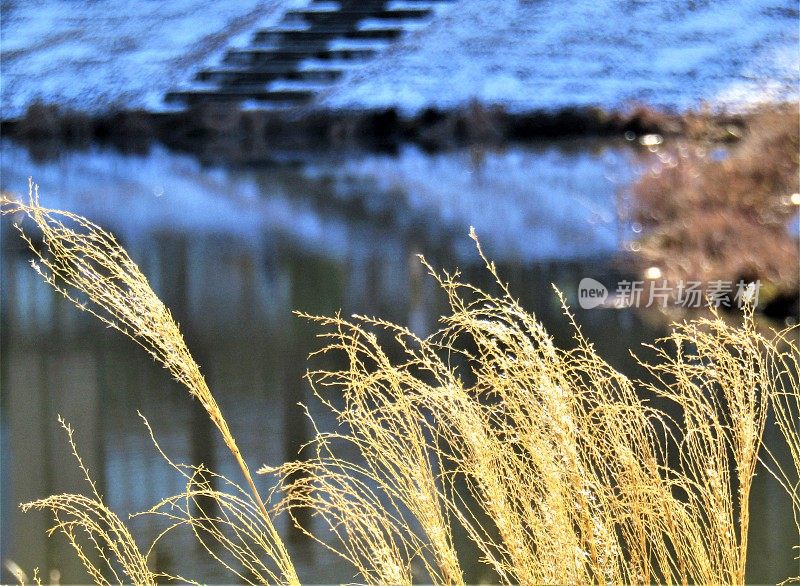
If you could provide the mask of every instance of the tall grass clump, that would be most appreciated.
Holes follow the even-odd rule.
[[[277,564],[279,571],[275,577],[290,584],[299,584],[292,562],[255,485],[252,476],[223,415],[198,366],[187,347],[177,324],[136,264],[119,244],[114,236],[87,219],[69,212],[47,209],[38,203],[38,189],[31,183],[28,203],[17,201],[2,196],[2,214],[21,214],[31,220],[39,230],[40,245],[35,245],[20,224],[15,224],[35,256],[31,267],[54,289],[77,306],[133,340],[168,370],[175,380],[184,386],[201,404],[240,468],[249,490],[249,497],[257,507],[266,534],[263,539],[268,557]]]
[[[575,326],[575,347],[560,350],[538,321],[517,303],[487,262],[501,289],[498,297],[459,281],[458,275],[432,273],[448,296],[451,310],[438,332],[422,340],[406,329],[374,318],[313,318],[328,329],[325,353],[344,353],[345,369],[309,373],[316,395],[337,415],[341,430],[317,435],[308,458],[277,469],[287,495],[280,505],[287,509],[306,508],[326,522],[329,532],[316,535],[369,576],[378,571],[374,564],[392,551],[391,569],[410,584],[415,561],[436,584],[464,580],[450,560],[452,533],[456,525],[472,539],[499,582],[510,584],[575,583],[744,583],[747,554],[748,504],[771,397],[797,397],[796,347],[777,351],[778,342],[759,335],[749,312],[740,328],[731,327],[715,317],[676,326],[670,336],[654,345],[655,362],[643,364],[651,374],[651,382],[633,382],[603,360]],[[379,331],[389,332],[396,347],[390,352]],[[796,435],[787,414],[786,430]],[[346,457],[354,446],[360,458]],[[652,407],[656,397],[664,407]]]
[[[229,430],[175,324],[134,263],[110,235],[80,216],[44,209],[34,197],[26,204],[4,200],[3,213],[20,212],[32,219],[43,235],[35,267],[63,295],[140,343],[201,401],[241,468],[248,490],[199,466],[172,465],[186,480],[186,491],[157,503],[146,513],[164,515],[171,527],[189,526],[207,551],[237,578],[248,583],[297,582],[293,565],[272,520],[287,514],[295,526],[350,563],[360,580],[370,584],[465,584],[468,552],[456,545],[456,535],[468,537],[492,581],[504,584],[743,584],[747,565],[750,492],[762,460],[792,496],[796,521],[800,515],[797,476],[800,463],[798,349],[790,332],[762,335],[748,309],[740,325],[731,326],[716,315],[675,325],[670,335],[654,343],[641,363],[648,374],[641,382],[626,377],[597,354],[561,301],[575,332],[572,347],[560,348],[538,320],[520,305],[478,247],[497,288],[489,293],[462,281],[459,274],[428,269],[448,299],[449,309],[436,332],[424,338],[401,326],[368,316],[302,316],[320,324],[323,345],[318,354],[338,356],[340,368],[310,371],[308,377],[317,399],[337,418],[333,429],[319,429],[296,461],[258,470],[275,481],[265,506]],[[770,416],[787,440],[795,469],[780,466],[761,443]],[[130,574],[146,567],[147,556],[126,545],[110,554],[129,580],[145,584],[154,574]],[[27,505],[50,508],[60,529],[73,501],[54,497]],[[133,539],[107,514],[103,530],[129,545]],[[105,513],[98,494],[85,508]]]

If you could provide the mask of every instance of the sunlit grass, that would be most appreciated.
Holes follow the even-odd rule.
[[[661,583],[744,584],[747,563],[750,491],[762,459],[791,495],[796,522],[800,514],[797,476],[800,463],[798,348],[787,331],[768,337],[757,331],[751,311],[745,311],[741,325],[733,327],[714,315],[674,326],[669,337],[655,342],[642,363],[651,376],[644,381],[631,380],[604,361],[574,323],[574,343],[567,349],[557,346],[538,320],[518,304],[489,261],[485,262],[499,289],[493,295],[461,281],[458,273],[443,273],[428,267],[450,303],[439,330],[423,339],[407,329],[374,317],[311,317],[322,329],[322,354],[335,354],[344,359],[341,369],[313,371],[308,375],[317,399],[337,417],[334,429],[319,429],[296,461],[259,470],[274,480],[270,499],[261,498],[220,410],[171,315],[114,237],[79,215],[43,208],[33,196],[27,204],[3,198],[3,214],[23,214],[36,225],[42,239],[26,239],[37,256],[33,267],[51,285],[77,305],[138,342],[202,403],[242,471],[246,488],[207,469],[176,464],[161,454],[186,481],[185,492],[166,498],[144,514],[162,515],[169,527],[158,539],[167,539],[176,527],[189,527],[206,551],[238,580],[249,583],[298,583],[292,560],[274,524],[277,516],[288,514],[297,527],[349,562],[364,582],[371,584],[465,584],[465,553],[456,546],[456,533],[468,536],[494,580],[502,584]],[[66,534],[94,581],[150,584],[162,575],[148,568],[149,550],[140,550],[121,520],[107,508],[92,485],[92,496],[56,495],[23,506],[52,510],[56,530]],[[781,468],[761,444],[770,411],[789,446],[795,469]],[[87,529],[89,548],[99,546],[101,565],[75,536],[75,528]]]
[[[31,266],[47,283],[82,310],[90,313],[107,325],[121,332],[138,344],[158,362],[201,403],[241,470],[263,524],[263,542],[269,544],[268,553],[280,569],[274,577],[291,584],[299,584],[293,564],[256,488],[250,472],[224,417],[199,368],[188,349],[178,326],[139,268],[111,234],[85,218],[68,212],[47,209],[39,205],[37,191],[32,184],[28,204],[2,197],[2,214],[22,214],[34,222],[39,231],[41,246],[35,246],[18,223],[18,230],[36,256]]]
[[[49,531],[50,535],[59,532],[66,536],[93,582],[97,584],[132,583],[151,586],[156,584],[156,576],[148,567],[146,558],[139,549],[131,533],[120,518],[108,508],[78,453],[73,437],[73,429],[59,416],[59,421],[66,432],[73,453],[91,489],[90,497],[79,494],[64,494],[54,495],[21,505],[24,512],[32,509],[52,511],[55,524]]]

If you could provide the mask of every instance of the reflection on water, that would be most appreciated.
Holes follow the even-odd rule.
[[[409,325],[420,334],[434,329],[444,301],[415,258],[423,252],[437,265],[460,266],[468,279],[485,284],[486,276],[466,235],[469,225],[475,225],[489,255],[498,260],[504,277],[561,343],[568,343],[569,333],[549,283],[572,295],[584,275],[613,283],[619,270],[612,258],[625,234],[616,211],[632,172],[633,155],[624,149],[587,143],[493,152],[462,152],[429,156],[410,148],[395,156],[290,154],[277,164],[247,169],[203,168],[195,160],[156,149],[146,156],[125,156],[98,150],[60,154],[54,159],[34,161],[24,149],[3,142],[2,188],[20,192],[31,174],[40,185],[44,204],[83,213],[116,232],[179,321],[252,468],[291,459],[311,432],[298,402],[308,403],[322,426],[330,420],[311,400],[303,378],[307,354],[318,346],[315,327],[291,315],[292,310],[375,314]],[[39,513],[20,514],[15,503],[62,491],[85,490],[55,418],[61,413],[75,428],[79,450],[111,507],[122,514],[141,510],[182,489],[181,479],[157,454],[136,412],[147,416],[163,449],[177,462],[203,462],[235,480],[239,473],[198,405],[134,345],[75,311],[38,280],[8,223],[3,224],[2,266],[2,555],[27,568],[58,569],[65,581],[85,579],[61,539],[45,539],[48,517]],[[793,532],[786,499],[762,477],[753,501],[753,571],[760,582],[790,575]],[[635,375],[627,350],[664,333],[662,323],[627,311],[593,310],[577,314],[585,332],[612,363]],[[157,545],[153,559],[159,569],[212,581],[226,578],[185,533]],[[350,570],[282,524],[305,582],[352,580]],[[163,525],[154,517],[140,517],[131,521],[141,544],[150,543]],[[483,578],[478,568],[469,568],[471,580]]]
[[[591,257],[616,251],[620,235],[616,209],[618,196],[630,178],[633,153],[622,145],[613,148],[597,143],[548,145],[495,152],[472,149],[429,156],[411,145],[396,155],[300,154],[283,152],[271,165],[258,168],[202,167],[194,158],[172,154],[157,146],[145,155],[125,155],[94,149],[78,152],[56,152],[52,158],[39,159],[6,141],[3,145],[2,176],[3,188],[25,193],[29,175],[40,185],[45,203],[91,216],[130,242],[164,231],[189,234],[194,244],[203,235],[216,234],[252,247],[272,247],[277,239],[288,241],[292,248],[334,259],[377,257],[384,254],[394,257],[414,242],[431,254],[441,249],[463,261],[474,257],[467,233],[472,224],[496,259],[543,260]]]

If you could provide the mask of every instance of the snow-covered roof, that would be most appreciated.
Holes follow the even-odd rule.
[[[476,100],[517,110],[588,105],[615,107],[636,101],[681,109],[698,105],[702,100],[731,105],[752,100],[798,96],[798,8],[794,0],[459,0],[438,11],[429,24],[412,31],[368,63],[349,72],[317,102],[324,107],[397,107],[410,112],[429,106],[450,107]],[[8,1],[2,6],[2,118],[16,117],[35,99],[88,111],[122,107],[162,109],[164,93],[190,80],[202,66],[217,63],[226,48],[246,43],[257,29],[276,24],[286,9],[307,4],[307,0],[189,0],[124,2],[120,0],[47,0],[43,2]]]
[[[248,41],[254,30],[275,24],[287,8],[305,5],[307,0],[172,0],[168,2],[157,0],[46,0],[41,2],[3,1],[0,21],[2,61],[1,93],[2,97],[2,118],[12,118],[23,113],[29,104],[37,100],[66,106],[85,111],[100,111],[117,107],[161,109],[165,93],[191,78],[202,64],[218,62],[225,49]]]
[[[697,106],[701,101],[733,106],[749,101],[798,96],[798,9],[795,0],[460,0],[444,11],[429,26],[410,35],[364,67],[349,73],[321,102],[331,107],[384,107],[398,105],[411,112],[428,106],[450,107],[475,101],[501,104],[513,110],[544,109],[584,105],[618,107],[634,101],[680,109]]]

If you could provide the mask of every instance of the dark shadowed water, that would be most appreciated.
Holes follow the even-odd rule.
[[[331,419],[314,403],[304,380],[308,353],[319,346],[317,327],[292,315],[292,310],[373,314],[408,325],[420,335],[432,331],[445,307],[442,297],[415,257],[422,252],[438,267],[461,267],[471,281],[486,285],[487,276],[467,235],[471,224],[525,306],[534,312],[561,344],[569,344],[570,332],[550,285],[554,282],[574,304],[578,282],[587,275],[610,285],[628,273],[616,259],[628,234],[622,209],[638,156],[625,145],[580,142],[513,148],[500,152],[468,150],[430,156],[410,146],[393,155],[346,153],[282,153],[269,162],[245,168],[203,166],[194,159],[155,148],[145,155],[123,155],[98,148],[80,152],[45,148],[30,151],[5,141],[2,145],[2,189],[26,192],[28,175],[41,184],[42,203],[84,214],[116,233],[178,319],[251,468],[292,459],[312,431],[297,402],[305,402],[323,425]],[[239,472],[199,406],[135,345],[79,313],[46,287],[28,266],[28,257],[7,221],[2,224],[2,556],[27,569],[58,570],[63,582],[86,580],[61,537],[46,539],[47,516],[18,511],[17,503],[63,491],[86,490],[56,420],[59,413],[74,426],[79,449],[110,506],[121,515],[142,510],[183,489],[182,479],[158,456],[137,413],[148,418],[164,451],[177,462],[201,462],[236,480]],[[753,496],[751,574],[755,582],[776,582],[798,571],[790,548],[797,540],[787,498],[761,473]],[[596,309],[576,312],[585,334],[609,361],[631,375],[639,375],[627,351],[666,333],[666,320],[656,311]],[[208,582],[229,581],[186,533],[157,545],[153,557],[158,568]],[[350,569],[304,539],[288,537],[304,583],[352,581]],[[149,543],[162,527],[155,518],[143,517],[132,521],[140,544]],[[485,577],[476,565],[468,569],[472,581]]]

